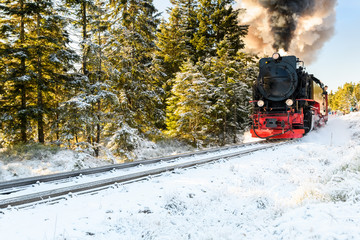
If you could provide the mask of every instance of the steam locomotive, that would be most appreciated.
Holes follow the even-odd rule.
[[[322,82],[318,79],[304,70],[304,63],[294,56],[282,56],[278,53],[274,53],[272,57],[266,58],[262,58],[259,62],[259,75],[253,87],[253,111],[251,115],[252,123],[251,133],[252,137],[268,139],[287,139],[300,138],[313,129],[325,125],[328,119],[328,102],[326,88]]]

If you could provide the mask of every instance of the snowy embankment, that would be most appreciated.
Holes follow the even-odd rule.
[[[53,154],[49,151],[40,152],[37,150],[32,154],[35,156],[30,156],[29,159],[24,159],[24,156],[16,156],[12,157],[9,161],[0,159],[0,181],[6,181],[21,178],[57,173],[67,171],[71,171],[86,168],[101,166],[108,164],[110,162],[95,158],[88,154],[77,152],[69,150],[62,150]]]
[[[26,147],[26,151],[23,149],[6,152],[6,149],[0,149],[0,181],[7,181],[15,179],[58,173],[66,171],[72,171],[81,169],[97,167],[107,165],[114,163],[119,163],[124,162],[120,159],[116,159],[109,151],[104,150],[103,155],[98,158],[86,153],[59,148],[54,149],[43,147],[39,149],[36,149],[37,145],[34,145],[35,149],[32,149],[31,146]],[[143,140],[140,144],[139,148],[134,151],[138,160],[148,159],[186,152],[195,151],[189,147],[179,142],[173,141],[168,143],[166,142],[161,142],[156,144],[150,141]]]
[[[101,192],[95,195],[77,196],[53,205],[43,205],[30,209],[7,209],[0,211],[0,239],[7,239],[145,239],[360,239],[360,113],[355,113],[339,118],[333,118],[326,127],[312,133],[295,143],[264,151],[240,158],[226,160],[194,169],[181,170],[144,181]]]

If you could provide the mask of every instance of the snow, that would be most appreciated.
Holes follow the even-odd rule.
[[[209,157],[213,157],[217,155],[232,154],[241,150],[248,150],[260,147],[256,143],[254,145],[246,146],[243,147],[226,149],[209,154],[200,154],[196,156],[192,155],[185,157],[178,157],[170,161],[168,161],[150,164],[140,164],[135,167],[131,168],[118,169],[114,169],[108,172],[101,173],[90,175],[83,175],[72,178],[64,179],[60,181],[44,183],[44,182],[34,184],[30,187],[26,188],[19,187],[21,188],[11,193],[0,195],[0,201],[15,197],[22,196],[26,194],[30,194],[42,192],[51,190],[52,191],[58,189],[75,185],[83,184],[106,179],[134,174],[157,169],[161,167],[170,167],[176,165],[192,162],[196,160],[208,159]],[[268,143],[263,145],[269,145]]]
[[[22,76],[17,78],[18,81],[23,82],[30,81],[31,79],[32,78],[28,75],[24,75]]]
[[[6,163],[0,162],[0,181],[6,181],[15,179],[20,177],[22,178],[35,176],[48,174],[52,174],[67,171],[71,171],[86,168],[102,166],[110,163],[95,158],[88,154],[73,151],[69,150],[64,150],[56,153],[57,154],[52,154],[48,152],[44,152],[36,158],[28,160],[15,161],[11,161]]]
[[[58,58],[56,55],[57,54],[51,54],[49,58],[50,61],[54,63],[60,63],[61,64],[62,63]]]
[[[360,239],[360,119],[360,113],[353,113],[345,116],[331,118],[327,126],[311,133],[297,142],[281,146],[271,150],[266,150],[243,157],[238,157],[191,169],[179,170],[139,182],[117,186],[92,195],[88,194],[71,196],[52,205],[39,205],[35,207],[22,209],[10,208],[0,210],[0,239],[7,239],[177,239]]]

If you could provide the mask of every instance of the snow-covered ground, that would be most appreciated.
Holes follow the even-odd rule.
[[[0,239],[105,239],[170,239],[330,239],[360,239],[360,112],[332,119],[326,127],[310,133],[298,142],[280,147],[274,150],[267,150],[243,157],[226,160],[194,169],[181,170],[143,181],[100,192],[95,195],[74,196],[53,205],[40,205],[31,209],[5,209],[0,211]]]
[[[0,161],[0,181],[6,181],[15,179],[57,173],[67,171],[71,171],[79,169],[86,168],[95,167],[105,165],[110,163],[108,161],[104,161],[100,159],[95,158],[88,154],[82,153],[77,152],[69,150],[63,150],[53,154],[49,152],[45,152],[41,155],[27,160],[16,158],[17,159],[12,161],[6,162]]]
[[[103,157],[96,158],[91,155],[86,153],[63,149],[54,153],[44,147],[44,151],[37,150],[29,151],[29,153],[18,153],[14,151],[15,156],[6,156],[10,153],[5,154],[0,151],[0,181],[6,181],[21,178],[30,177],[48,174],[52,174],[61,172],[102,166],[114,163],[121,163],[121,159],[117,159],[108,151],[104,151]],[[177,154],[186,152],[195,151],[191,147],[176,141],[168,142],[161,142],[156,144],[150,141],[143,140],[140,144],[139,148],[134,152],[138,160],[148,159]]]

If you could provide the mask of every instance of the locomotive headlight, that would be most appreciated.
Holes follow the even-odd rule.
[[[280,54],[278,53],[274,53],[272,56],[273,59],[276,60],[280,59]]]
[[[257,103],[258,107],[263,107],[265,103],[264,102],[263,100],[259,100]]]
[[[285,103],[286,103],[286,105],[290,107],[291,106],[295,103],[294,102],[292,99],[287,99]]]

